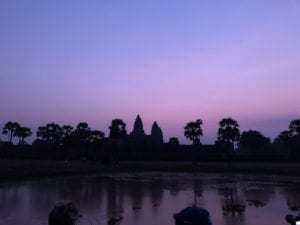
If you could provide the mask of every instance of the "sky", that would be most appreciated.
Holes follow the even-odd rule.
[[[164,140],[168,141],[169,137],[178,137],[181,143],[191,143],[184,138],[183,129],[187,122],[202,118],[204,135],[201,139],[204,144],[214,143],[218,127],[218,123],[222,118],[231,117],[239,122],[241,131],[256,130],[273,139],[283,130],[287,130],[290,120],[300,118],[299,89],[300,75],[300,0],[205,1],[201,0],[154,0],[150,1],[130,0],[109,1],[105,0],[0,0],[0,124],[1,128],[7,121],[16,121],[25,126],[30,127],[35,131],[37,127],[52,122],[75,125],[82,121],[88,122],[91,128],[104,131],[107,137],[111,119],[122,118],[127,125],[127,130],[131,132],[135,117],[140,113],[146,133],[150,134],[152,122],[157,121],[164,133]]]

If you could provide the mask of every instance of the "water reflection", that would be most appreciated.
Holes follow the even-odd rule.
[[[162,181],[163,180],[157,179],[153,179],[153,180],[150,185],[150,195],[153,208],[154,207],[159,207],[161,203],[163,196],[164,185]]]
[[[259,183],[261,182],[249,182],[245,188],[243,189],[244,193],[248,206],[252,206],[257,208],[264,207],[266,206],[271,199],[275,197],[275,187],[273,183],[267,182]]]
[[[292,185],[294,186],[288,185],[287,187],[283,189],[283,194],[284,194],[286,198],[286,202],[288,207],[291,211],[296,213],[296,212],[300,213],[300,189],[299,185]]]
[[[206,208],[211,212],[213,223],[217,225],[232,225],[269,224],[271,220],[273,225],[285,223],[284,218],[287,213],[300,212],[300,192],[298,178],[273,177],[271,178],[259,176],[244,177],[236,175],[234,176],[194,174],[144,173],[126,174],[121,174],[53,179],[38,181],[4,184],[0,184],[0,225],[13,225],[32,224],[46,225],[48,214],[57,200],[71,200],[76,204],[83,215],[81,225],[92,225],[105,224],[109,221],[119,220],[118,223],[122,225],[140,224],[147,225],[159,225],[174,224],[173,214],[192,204]]]
[[[244,224],[244,214],[246,207],[243,195],[242,196],[240,185],[236,182],[235,181],[222,185],[220,185],[219,189],[219,193],[222,197],[221,201],[222,207],[222,211],[224,218],[225,225],[226,224]]]

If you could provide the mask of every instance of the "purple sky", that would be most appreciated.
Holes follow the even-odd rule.
[[[203,122],[204,135],[202,139],[202,143],[214,143],[219,121],[225,117],[232,117],[240,122],[241,130],[256,129],[272,139],[281,131],[287,128],[290,121],[300,117],[299,91],[300,77],[300,0],[284,0],[218,1],[193,1],[161,0],[145,1],[133,0],[129,1],[73,0],[0,0],[0,127],[9,120],[16,121],[35,130],[37,126],[52,122],[74,125],[81,121],[87,121],[93,129],[103,130],[107,135],[110,121],[115,118],[122,118],[127,124],[127,130],[131,131],[136,114],[140,114],[143,120],[145,130],[148,134],[155,119],[161,127],[166,141],[172,136],[178,137],[180,141],[188,143],[183,136],[183,127],[187,122],[201,118]]]

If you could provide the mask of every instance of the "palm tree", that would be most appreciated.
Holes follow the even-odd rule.
[[[231,164],[231,154],[233,151],[235,142],[239,140],[240,136],[239,126],[238,122],[231,118],[223,118],[219,123],[220,128],[218,130],[218,135],[216,143],[219,145],[221,145],[227,151],[228,161],[228,165],[230,168]]]
[[[238,122],[234,120],[231,118],[223,118],[219,123],[220,128],[218,130],[218,135],[217,142],[221,143],[225,143],[230,145],[233,147],[234,147],[234,143],[239,140],[240,135],[239,126]]]
[[[184,133],[185,137],[193,142],[193,145],[198,145],[200,142],[200,136],[203,136],[203,131],[201,127],[201,126],[203,123],[201,119],[197,119],[194,123],[193,121],[188,123],[187,123],[185,127],[184,128]]]
[[[31,136],[32,134],[32,132],[30,128],[24,127],[18,127],[15,132],[14,136],[19,137],[19,144],[22,143],[24,143],[24,139],[27,137]]]
[[[12,122],[11,121],[7,122],[4,126],[2,130],[2,134],[7,135],[8,135],[8,141],[11,142],[12,142],[12,139],[15,134],[16,130],[21,126],[16,122]]]
[[[197,161],[197,146],[202,143],[200,141],[200,136],[204,135],[203,134],[203,131],[201,127],[201,126],[203,123],[201,119],[198,119],[194,122],[188,122],[184,128],[184,133],[185,137],[193,142],[193,164],[196,165]]]

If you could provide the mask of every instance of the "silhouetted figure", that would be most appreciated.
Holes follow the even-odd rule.
[[[285,218],[288,223],[292,225],[296,225],[300,223],[300,215],[296,216],[295,216],[288,214]]]
[[[121,218],[110,218],[107,222],[108,225],[115,225],[115,224],[123,219],[123,217],[119,217]]]
[[[189,207],[185,208],[177,214],[174,215],[175,223],[177,225],[212,225],[209,212],[206,210],[205,209],[193,206],[191,207]]]
[[[79,218],[80,217],[79,212],[74,203],[67,201],[63,201],[56,204],[50,213],[48,219],[48,225],[75,225]]]

